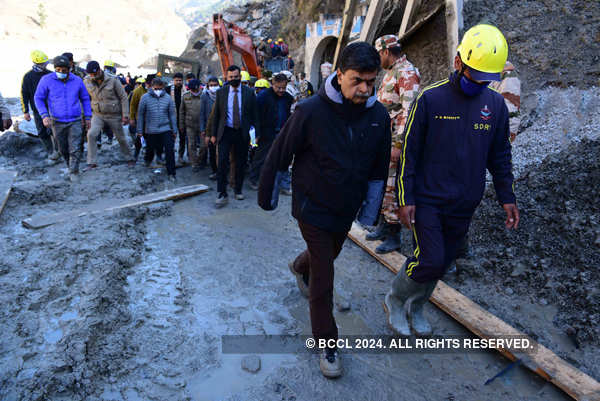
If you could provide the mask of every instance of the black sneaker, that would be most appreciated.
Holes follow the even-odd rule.
[[[213,173],[209,175],[209,179],[215,181],[217,178],[217,173]]]

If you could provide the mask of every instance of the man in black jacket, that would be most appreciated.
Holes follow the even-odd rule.
[[[284,74],[278,74],[273,77],[273,83],[272,87],[261,92],[257,97],[257,103],[259,111],[259,116],[261,128],[261,136],[256,138],[258,146],[257,152],[254,156],[250,172],[249,173],[250,186],[254,189],[258,189],[258,181],[261,169],[275,139],[285,124],[291,113],[291,107],[294,101],[293,97],[285,91],[288,83],[287,78]],[[289,176],[287,171],[281,174],[282,177],[286,175],[289,183]],[[283,189],[287,195],[290,189],[289,186]]]
[[[21,105],[25,120],[30,121],[31,117],[30,109],[33,113],[34,120],[40,140],[48,153],[49,162],[57,161],[60,157],[52,138],[52,134],[51,130],[43,125],[41,117],[35,105],[34,99],[34,95],[40,80],[44,75],[52,73],[46,68],[49,62],[47,55],[37,49],[31,53],[31,58],[34,63],[31,70],[26,73],[22,79],[21,96]]]
[[[348,232],[369,190],[373,187],[377,188],[380,203],[388,170],[391,144],[390,119],[385,107],[377,101],[374,91],[375,80],[380,67],[379,55],[372,46],[364,42],[349,44],[341,53],[339,69],[328,78],[318,94],[298,104],[294,112],[273,144],[263,168],[260,179],[258,203],[265,210],[273,210],[272,198],[277,172],[286,170],[294,157],[292,184],[294,188],[292,198],[292,215],[296,218],[307,247],[289,266],[302,293],[309,298],[312,329],[315,340],[328,340],[328,346],[321,355],[320,368],[325,376],[331,378],[340,376],[342,372],[340,360],[334,343],[338,336],[333,310],[334,261],[340,252]],[[376,217],[374,213],[369,224],[373,224]]]
[[[247,86],[241,84],[241,69],[235,65],[231,65],[227,71],[227,77],[228,84],[217,92],[210,123],[212,131],[210,134],[212,143],[217,145],[218,160],[217,183],[218,196],[215,204],[217,208],[225,206],[228,202],[227,187],[227,180],[230,165],[229,158],[230,150],[234,149],[235,163],[235,196],[237,200],[244,200],[242,189],[250,139],[249,131],[251,126],[255,126],[256,136],[260,137],[260,125],[255,95],[253,90]]]

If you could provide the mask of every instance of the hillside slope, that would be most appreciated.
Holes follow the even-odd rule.
[[[90,7],[89,3],[79,2],[66,3],[55,0],[24,2],[16,0],[2,0],[2,13],[0,17],[0,47],[4,56],[10,56],[10,62],[3,63],[0,67],[0,90],[6,96],[17,96],[22,75],[31,65],[29,54],[33,49],[43,50],[51,57],[66,51],[73,52],[77,61],[86,61],[92,58],[100,61],[109,58],[124,67],[121,71],[134,70],[145,60],[159,52],[178,55],[185,49],[190,29],[169,5],[168,0],[159,0],[151,2],[136,2],[128,0],[105,0]]]

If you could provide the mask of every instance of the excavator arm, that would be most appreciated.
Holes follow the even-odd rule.
[[[257,62],[256,51],[250,35],[241,28],[232,23],[226,22],[223,18],[221,14],[213,14],[213,27],[215,42],[220,60],[223,76],[226,77],[226,72],[230,65],[234,63],[233,51],[237,52],[241,55],[244,65],[249,73],[257,78],[261,78],[261,72]]]

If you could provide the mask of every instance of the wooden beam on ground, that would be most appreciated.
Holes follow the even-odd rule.
[[[399,37],[403,36],[407,29],[409,25],[412,18],[418,10],[420,6],[421,0],[407,0],[407,2],[399,31],[398,36]]]
[[[12,185],[17,175],[17,171],[0,170],[0,214],[1,214],[7,202],[9,196],[12,189]]]
[[[106,200],[87,207],[87,208],[67,212],[44,215],[36,215],[22,221],[23,226],[30,229],[36,229],[46,227],[54,224],[84,216],[127,208],[137,206],[141,206],[159,202],[182,199],[209,191],[209,187],[202,185],[192,185],[138,196],[128,199]]]
[[[503,349],[496,349],[512,361],[520,359],[527,368],[558,387],[574,399],[580,401],[600,401],[600,383],[563,360],[550,350],[529,338],[535,348],[535,352],[529,354]],[[523,333],[482,308],[467,297],[440,280],[437,286],[429,300],[480,338],[496,338],[500,336],[517,336],[526,337]],[[396,274],[403,265],[406,257],[396,252],[383,255],[375,253],[375,248],[382,242],[378,241],[365,241],[367,231],[354,224],[348,236],[354,242],[373,256],[386,267]]]
[[[379,23],[381,19],[383,12],[386,0],[371,0],[368,9],[363,26],[361,30],[360,37],[360,41],[365,41],[371,44],[373,44]]]
[[[354,19],[356,7],[359,1],[357,0],[346,0],[346,2],[343,14],[342,24],[335,52],[333,65],[332,70],[336,69],[339,62],[339,58],[342,50],[344,49],[348,42]]]
[[[429,13],[420,19],[409,29],[401,35],[399,35],[399,42],[403,42],[411,36],[416,32],[424,25],[437,15],[437,13],[444,8],[444,3],[440,4],[434,9]]]

